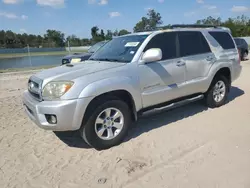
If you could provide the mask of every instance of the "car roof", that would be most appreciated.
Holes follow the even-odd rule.
[[[214,28],[208,27],[210,28],[181,28],[167,29],[163,29],[151,31],[141,32],[133,33],[121,36],[117,36],[120,37],[128,36],[143,35],[148,35],[162,33],[166,32],[183,31],[209,31],[226,32],[230,33],[230,29],[224,27],[220,27]]]

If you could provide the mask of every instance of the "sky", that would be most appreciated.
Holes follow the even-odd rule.
[[[162,15],[163,25],[172,24],[189,24],[194,23],[199,19],[205,18],[208,16],[218,17],[219,16],[224,20],[230,17],[235,17],[243,14],[250,17],[250,0],[0,0],[0,30],[11,30],[17,33],[39,34],[43,35],[47,29],[54,29],[62,31],[67,35],[75,34],[79,37],[88,38],[92,35],[90,31],[93,26],[97,26],[105,31],[108,29],[115,30],[125,29],[132,31],[136,23],[147,13],[148,9],[154,9]]]

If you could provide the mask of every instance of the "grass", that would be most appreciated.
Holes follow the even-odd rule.
[[[68,51],[58,51],[56,52],[32,52],[31,51],[30,56],[44,56],[59,55],[68,55],[69,53]],[[26,57],[30,54],[26,53],[12,53],[8,54],[0,54],[0,59],[13,58],[22,57]],[[87,51],[82,51],[78,53],[86,52]],[[77,52],[69,52],[71,53],[69,54],[75,53]]]
[[[0,68],[0,73],[6,73],[13,72],[28,71],[32,71],[46,69],[52,68],[57,66],[59,65],[49,65],[45,66],[31,67],[21,68],[17,68],[3,69],[1,70]]]

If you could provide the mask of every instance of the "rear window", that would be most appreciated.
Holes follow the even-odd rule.
[[[238,45],[242,44],[242,40],[240,39],[234,39],[237,45]]]
[[[206,40],[202,34],[201,32],[193,31],[184,31],[182,32],[178,32],[179,43],[180,49],[180,56],[186,56],[202,54],[211,52],[210,48]]]
[[[230,33],[224,32],[220,32],[212,31],[208,33],[212,36],[213,36],[214,39],[221,45],[223,49],[234,49],[235,47],[233,40],[229,34]]]

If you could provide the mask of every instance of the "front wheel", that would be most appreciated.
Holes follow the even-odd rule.
[[[230,84],[228,80],[228,79],[223,76],[217,76],[213,81],[209,89],[205,95],[205,98],[207,106],[211,108],[216,108],[221,106],[225,104],[226,102],[229,90]]]
[[[103,149],[107,149],[121,143],[127,134],[129,126],[131,123],[131,114],[128,105],[124,102],[118,99],[112,100],[104,100],[100,101],[100,102],[96,108],[92,108],[93,110],[92,115],[88,119],[81,129],[81,135],[85,142],[95,148],[99,150]]]

